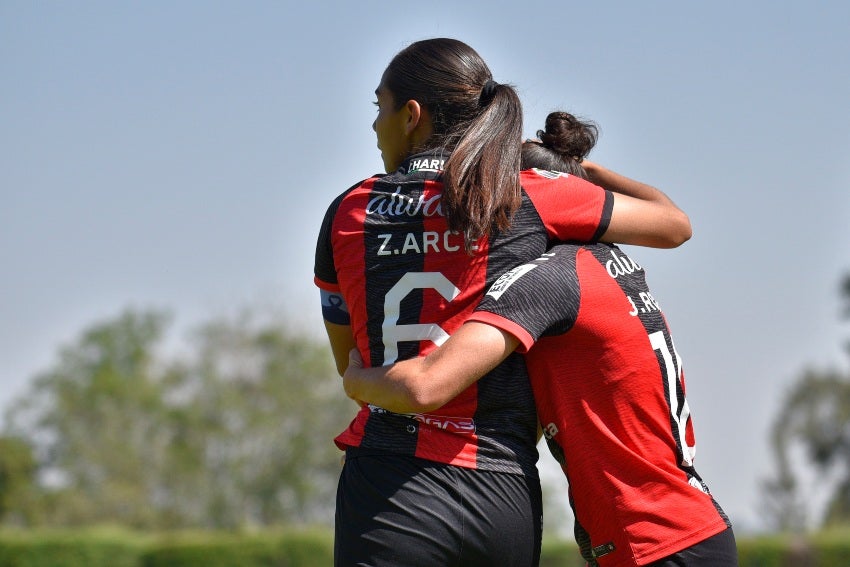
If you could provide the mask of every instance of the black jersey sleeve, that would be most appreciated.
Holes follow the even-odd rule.
[[[531,340],[535,341],[544,335],[564,333],[572,327],[577,319],[580,303],[580,287],[576,272],[576,256],[579,246],[561,244],[534,261],[517,267],[504,274],[490,287],[471,318],[497,326],[517,336],[527,349],[528,345],[512,326],[516,325],[526,332]],[[501,325],[499,319],[505,320]]]
[[[335,198],[326,211],[319,233],[317,241],[314,262],[314,281],[319,287],[334,292],[338,282],[336,268],[334,260],[332,241],[333,226],[336,215],[342,201],[348,193],[360,186],[364,182],[360,181],[352,186]]]

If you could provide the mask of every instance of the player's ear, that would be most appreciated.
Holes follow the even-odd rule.
[[[409,136],[419,125],[422,115],[422,107],[417,101],[410,99],[404,106],[406,112],[407,118],[405,125],[405,134]]]

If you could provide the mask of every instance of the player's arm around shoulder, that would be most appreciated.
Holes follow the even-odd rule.
[[[615,197],[611,220],[607,230],[602,237],[603,242],[621,243],[661,248],[673,248],[679,246],[691,238],[692,228],[688,215],[682,210],[662,191],[652,186],[627,177],[588,160],[583,160],[582,165],[587,173],[590,181],[614,193]]]
[[[490,325],[476,322],[467,322],[440,347],[425,357],[414,358],[383,367],[364,368],[357,352],[352,350],[350,364],[343,377],[344,387],[348,396],[358,401],[372,404],[397,413],[427,413],[443,406],[495,367],[517,347],[519,341],[508,333]]]

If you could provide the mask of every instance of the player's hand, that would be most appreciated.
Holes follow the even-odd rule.
[[[347,395],[355,401],[361,408],[367,405],[366,403],[356,398],[347,386],[351,385],[344,379],[347,377],[351,377],[356,370],[363,368],[363,361],[358,349],[354,348],[349,351],[349,364],[343,376],[343,383]]]
[[[358,349],[353,347],[349,352],[349,368],[363,368],[363,361]]]

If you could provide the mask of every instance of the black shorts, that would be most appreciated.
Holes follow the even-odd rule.
[[[647,567],[737,567],[738,563],[736,542],[732,529],[728,528],[724,531],[685,549],[648,565]]]
[[[335,530],[335,567],[361,566],[382,567],[486,566],[523,567],[536,566],[539,562],[542,525],[542,505],[539,479],[520,475],[476,470],[437,463],[412,457],[389,455],[354,455],[350,451],[341,474],[337,494]]]

